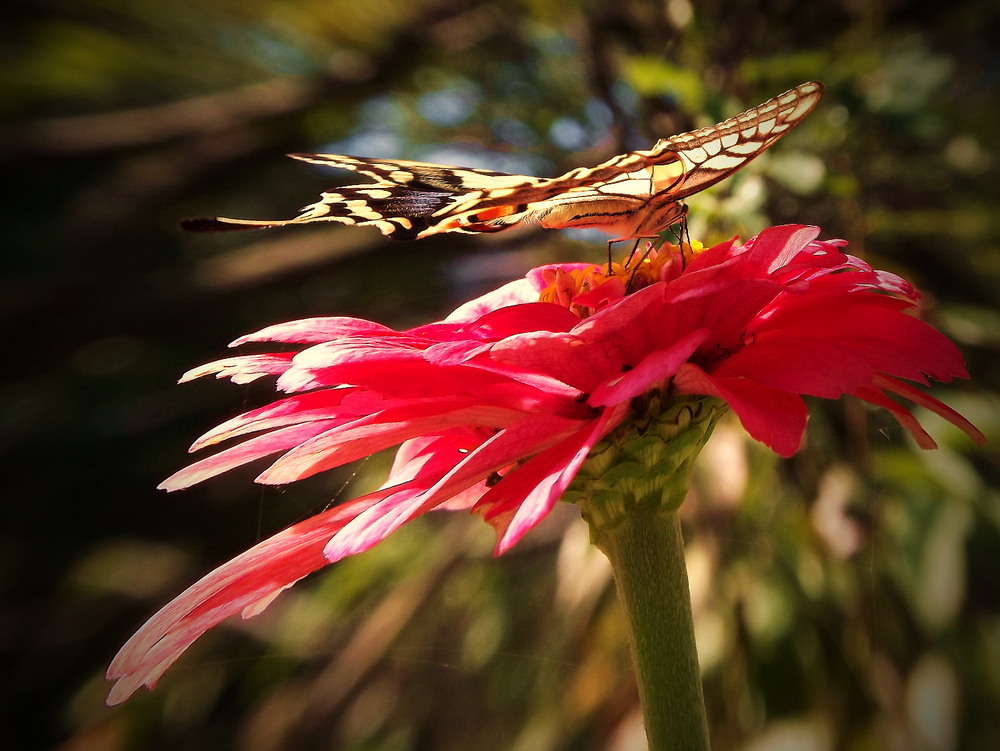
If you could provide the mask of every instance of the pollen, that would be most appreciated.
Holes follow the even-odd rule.
[[[650,242],[641,256],[636,250],[629,254],[618,263],[591,265],[569,269],[551,268],[542,273],[547,286],[539,295],[539,301],[553,303],[567,308],[581,318],[586,318],[626,295],[658,282],[669,281],[680,275],[688,261],[706,249],[700,241],[679,245],[665,244],[655,250]]]

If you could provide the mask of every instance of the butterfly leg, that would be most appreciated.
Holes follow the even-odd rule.
[[[627,268],[631,265],[640,244],[643,238],[636,238],[635,243],[628,256],[625,263],[625,267]],[[640,260],[640,263],[645,257],[645,253]]]
[[[637,237],[634,245],[626,259],[624,265],[626,269],[630,266],[632,261],[643,238],[639,238]],[[611,250],[612,246],[615,241],[608,241],[608,276],[612,276],[612,257]]]
[[[637,274],[639,269],[650,253],[653,249],[652,241],[647,239],[647,248],[638,261],[632,269],[632,273],[626,286],[626,291],[630,292],[632,288],[632,284]],[[637,251],[640,243],[645,238],[636,238],[636,242],[630,253],[626,265],[626,269],[630,266]]]
[[[681,204],[683,213],[682,213],[680,222],[681,226],[680,239],[682,268],[686,262],[684,248],[686,242],[688,248],[692,248],[692,247],[687,218],[688,212],[688,208],[686,204]]]
[[[680,204],[681,212],[677,222],[670,226],[670,232],[677,241],[680,247],[682,269],[686,265],[685,244],[689,249],[692,247],[691,242],[687,219],[688,209],[687,204]],[[679,228],[675,231],[674,226]]]

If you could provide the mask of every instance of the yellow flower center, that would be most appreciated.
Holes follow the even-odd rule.
[[[698,241],[683,245],[665,244],[655,249],[648,243],[645,251],[640,254],[636,248],[618,263],[591,265],[566,270],[559,268],[546,270],[542,275],[548,285],[539,295],[539,301],[554,303],[568,308],[581,318],[586,318],[611,301],[660,281],[666,281],[677,276],[688,261],[705,250],[704,245]]]

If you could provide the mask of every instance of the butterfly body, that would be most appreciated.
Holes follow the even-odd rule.
[[[684,198],[718,182],[743,167],[801,121],[814,108],[822,94],[822,84],[810,81],[719,124],[657,141],[651,149],[627,152],[594,167],[579,167],[553,179],[401,160],[364,158],[327,154],[291,154],[294,159],[349,170],[371,178],[373,183],[345,186],[322,194],[320,200],[304,208],[298,217],[286,220],[194,219],[181,224],[194,231],[227,231],[265,228],[325,221],[375,227],[392,240],[411,240],[447,232],[472,234],[500,231],[520,223],[536,223],[545,228],[599,228],[615,240],[655,237],[685,215]]]

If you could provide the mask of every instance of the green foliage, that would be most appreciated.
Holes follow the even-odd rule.
[[[265,388],[172,383],[186,368],[217,357],[233,337],[274,322],[313,315],[359,315],[401,327],[418,324],[542,261],[603,257],[601,240],[528,229],[483,238],[445,237],[392,247],[374,233],[342,227],[234,237],[186,237],[174,230],[178,218],[198,213],[283,217],[337,179],[282,158],[285,151],[335,150],[554,174],[735,113],[808,78],[825,81],[826,99],[797,131],[732,179],[690,200],[692,235],[709,243],[787,221],[817,223],[878,266],[904,273],[926,293],[924,314],[964,347],[973,382],[949,387],[947,399],[995,439],[1000,433],[998,194],[993,4],[856,3],[431,0],[249,0],[28,2],[11,11],[0,48],[0,150],[5,176],[5,268],[0,295],[9,364],[0,387],[6,499],[0,556],[4,596],[0,617],[5,674],[0,743],[13,748],[190,749],[494,749],[578,751],[642,747],[627,645],[607,569],[572,507],[565,505],[504,558],[493,560],[491,532],[478,520],[458,515],[423,519],[377,548],[298,585],[255,620],[229,623],[199,641],[153,692],[107,711],[101,672],[116,649],[149,614],[205,571],[286,525],[380,482],[385,457],[291,487],[259,490],[245,471],[166,498],[152,488],[185,461],[182,451],[200,431],[267,397]],[[684,505],[694,610],[715,748],[882,748],[993,749],[1000,734],[1000,470],[994,444],[980,450],[933,417],[925,421],[943,449],[919,454],[888,419],[847,401],[813,405],[807,447],[786,463],[747,443],[733,424],[722,423],[696,467],[695,489]]]

